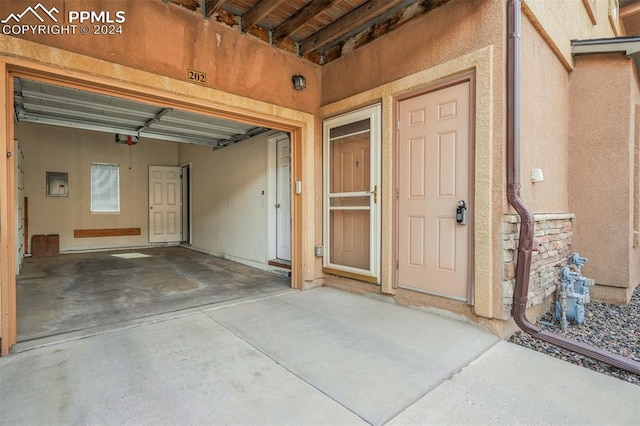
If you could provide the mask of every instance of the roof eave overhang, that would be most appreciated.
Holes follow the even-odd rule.
[[[595,54],[602,53],[623,53],[628,56],[640,52],[640,37],[634,36],[632,37],[624,37],[606,38],[583,40],[572,40],[571,43],[573,55]]]
[[[636,67],[636,73],[640,81],[640,37],[636,36],[631,36],[627,37],[603,38],[598,39],[580,40],[571,40],[572,56],[596,54],[607,54],[618,53],[623,54],[634,60]]]

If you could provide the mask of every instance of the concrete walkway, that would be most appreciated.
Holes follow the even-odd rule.
[[[81,424],[175,424],[344,425],[371,424],[637,424],[640,414],[640,387],[504,342],[476,326],[374,299],[324,288],[300,292],[289,292],[242,303],[163,316],[83,338],[18,348],[24,351],[0,359],[0,422],[4,425]]]

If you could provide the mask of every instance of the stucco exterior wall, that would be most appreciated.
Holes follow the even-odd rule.
[[[631,97],[631,104],[629,121],[630,125],[630,155],[632,159],[630,189],[632,194],[629,209],[630,220],[632,229],[629,256],[629,263],[630,267],[629,278],[629,287],[626,293],[626,301],[629,301],[635,289],[640,283],[640,82],[638,81],[636,69],[632,67],[629,92]]]
[[[322,71],[323,88],[321,101],[325,105],[370,89],[456,58],[489,45],[494,45],[496,50],[496,58],[501,58],[504,39],[503,27],[506,14],[506,5],[499,1],[485,0],[453,0],[444,5],[355,51],[323,66]]]
[[[595,24],[591,19],[587,9],[588,5],[582,0],[523,0],[523,11],[547,42],[559,59],[568,70],[572,70],[574,62],[571,52],[571,39],[586,39],[611,37],[623,34],[616,34],[616,30],[620,30],[619,24],[612,25],[609,18],[611,0],[596,0],[592,2],[594,6],[593,11],[595,19]]]
[[[465,1],[454,0],[389,34],[323,67],[323,105],[319,116],[326,118],[354,110],[361,106],[382,102],[382,155],[381,292],[392,294],[404,303],[427,304],[471,316],[477,321],[487,318],[501,318],[502,310],[501,276],[502,272],[500,226],[504,195],[503,180],[504,172],[503,149],[505,134],[505,76],[504,47],[506,39],[506,6],[501,2],[479,0]],[[425,297],[415,292],[407,292],[393,288],[393,241],[394,199],[393,195],[395,126],[394,121],[395,102],[398,96],[424,89],[470,71],[475,71],[475,101],[474,192],[474,248],[473,261],[474,303],[471,314],[468,306],[458,306],[443,298]],[[326,276],[325,280],[328,284],[349,288],[344,279]],[[316,181],[322,181],[321,167],[316,167]],[[351,290],[361,291],[359,283],[352,281]],[[321,139],[316,139],[316,153],[321,149]]]
[[[574,249],[589,260],[584,271],[584,275],[594,277],[597,283],[626,289],[635,283],[630,283],[631,276],[630,255],[637,263],[637,256],[633,247],[633,182],[635,133],[633,129],[636,95],[632,96],[633,83],[637,78],[631,60],[620,54],[612,55],[592,55],[578,58],[570,80],[571,96],[571,129],[569,155],[569,207],[576,215],[574,239]],[[593,293],[596,298],[599,290],[595,287]],[[634,272],[638,265],[633,265]]]
[[[24,154],[25,178],[25,196],[29,198],[29,242],[34,234],[60,234],[60,251],[66,251],[148,245],[148,165],[177,166],[177,143],[143,140],[133,147],[116,144],[112,134],[30,123],[22,123],[16,127],[16,135]],[[105,214],[91,213],[91,162],[118,164],[120,184],[120,212]],[[74,238],[74,229],[108,229],[113,228],[141,228],[141,236],[86,238]],[[46,197],[46,171],[68,173],[69,183],[68,197]]]
[[[568,212],[567,194],[568,190],[569,84],[569,74],[549,46],[526,17],[522,19],[521,129],[521,195],[534,213],[563,213]],[[534,168],[542,169],[544,182],[532,183],[531,174]]]
[[[179,164],[191,163],[192,205],[192,248],[204,252],[233,259],[254,266],[267,267],[267,210],[266,206],[267,194],[267,133],[218,150],[214,150],[203,146],[179,144]]]
[[[58,48],[179,80],[187,81],[188,68],[206,73],[208,87],[307,112],[314,112],[319,105],[321,83],[319,66],[299,58],[294,54],[272,47],[250,35],[241,34],[238,30],[203,19],[202,15],[161,0],[121,0],[117,1],[93,0],[90,10],[110,12],[112,17],[118,11],[125,11],[126,22],[122,24],[123,34],[95,35],[90,25],[91,33],[86,35],[80,34],[79,27],[74,35],[20,35],[19,38]],[[87,10],[87,2],[83,0],[50,0],[45,3],[48,8],[57,7],[60,11]],[[0,1],[0,16],[22,12],[26,6],[34,6],[32,1]],[[293,91],[291,77],[295,74],[303,74],[307,79],[307,90]],[[40,24],[35,19],[27,15],[20,24]]]

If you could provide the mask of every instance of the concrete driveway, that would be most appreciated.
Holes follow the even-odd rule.
[[[19,352],[0,360],[0,422],[5,425],[80,424],[204,424],[325,425],[394,424],[636,424],[640,415],[640,387],[502,341],[476,326],[370,298],[321,287],[303,292],[288,291],[262,298],[150,318],[86,336],[72,335],[66,340],[32,342],[18,347]]]

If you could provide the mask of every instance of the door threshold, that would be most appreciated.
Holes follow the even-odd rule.
[[[274,260],[269,260],[268,263],[271,266],[275,266],[287,269],[291,269],[291,261],[280,259],[272,259]]]

